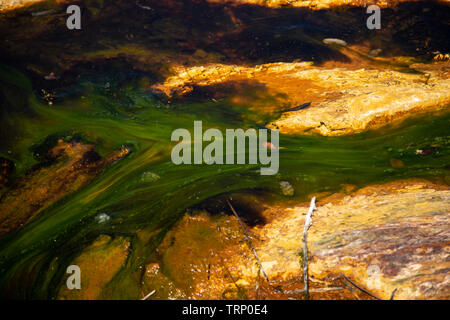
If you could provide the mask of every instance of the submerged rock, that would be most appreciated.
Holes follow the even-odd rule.
[[[111,218],[110,216],[104,213],[102,213],[98,215],[97,214],[96,219],[100,225],[101,224],[104,223],[110,220]]]
[[[324,40],[323,38],[323,43],[329,45],[347,46],[347,42],[343,40],[334,38],[325,38]]]
[[[294,189],[292,185],[287,181],[281,181],[280,183],[280,187],[282,191],[283,195],[288,196],[293,196],[294,194]]]
[[[142,174],[141,179],[142,182],[154,182],[160,179],[160,176],[152,172],[148,171]]]

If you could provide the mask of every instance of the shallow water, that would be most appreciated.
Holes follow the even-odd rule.
[[[85,140],[94,143],[101,154],[105,155],[127,144],[133,151],[130,155],[107,168],[94,182],[42,212],[22,229],[0,240],[2,294],[12,294],[7,288],[21,277],[21,287],[31,286],[34,290],[19,292],[25,296],[42,297],[53,297],[67,265],[75,255],[100,234],[124,235],[132,239],[133,256],[128,260],[124,270],[115,281],[113,296],[122,292],[122,286],[127,286],[128,298],[135,298],[137,288],[132,279],[138,268],[155,247],[163,234],[187,209],[208,199],[222,194],[251,193],[254,189],[266,201],[302,202],[311,193],[339,191],[344,184],[362,186],[372,183],[411,177],[422,177],[434,180],[442,180],[448,172],[450,150],[448,145],[450,116],[446,114],[438,116],[428,116],[406,121],[400,125],[356,135],[336,138],[313,136],[280,136],[280,172],[275,176],[260,176],[259,165],[174,165],[170,159],[170,135],[175,128],[186,128],[192,131],[194,120],[202,119],[204,128],[259,128],[266,119],[247,120],[255,115],[242,107],[213,102],[165,104],[157,100],[139,87],[139,79],[119,85],[111,82],[111,90],[97,83],[83,83],[81,95],[52,107],[36,99],[31,92],[24,90],[30,86],[23,78],[21,93],[29,95],[31,116],[24,118],[24,140],[12,150],[24,167],[33,162],[32,153],[25,148],[31,141],[38,144],[51,134],[68,139],[78,133]],[[289,181],[295,189],[295,196],[291,198],[283,196],[279,186],[279,181]],[[141,229],[157,234],[149,243],[141,243],[134,233]],[[425,149],[434,144],[439,152],[426,157],[416,154],[415,149]],[[107,214],[112,218],[101,225],[95,217],[102,212]],[[403,160],[404,167],[392,168],[389,158]],[[146,172],[157,174],[161,179],[141,179]],[[19,73],[16,78],[7,77],[9,82],[19,81]],[[31,129],[35,134],[27,136]],[[24,170],[18,165],[19,173]]]

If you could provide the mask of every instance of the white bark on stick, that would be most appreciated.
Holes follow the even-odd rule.
[[[304,259],[303,268],[304,285],[305,299],[308,300],[309,298],[309,285],[308,262],[308,256],[307,237],[307,233],[312,224],[312,215],[314,211],[315,210],[316,210],[315,202],[315,198],[314,196],[311,200],[310,206],[306,216],[305,221],[303,232],[302,243],[303,241],[303,261]]]
[[[156,290],[154,290],[141,299],[142,300],[146,300],[156,292]]]

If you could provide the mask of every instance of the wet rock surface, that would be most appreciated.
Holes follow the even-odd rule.
[[[66,196],[73,193],[93,180],[106,166],[128,154],[129,150],[125,148],[105,158],[101,158],[94,150],[94,146],[77,142],[66,142],[60,139],[55,147],[49,150],[45,158],[52,163],[42,166],[38,166],[23,178],[18,180],[14,186],[10,189],[5,191],[0,198],[0,237],[18,229],[27,223],[42,210]]]
[[[450,238],[449,217],[450,191],[447,187],[420,180],[410,180],[366,187],[348,195],[338,194],[320,200],[313,216],[313,225],[308,233],[309,262],[313,299],[374,299],[349,283],[346,278],[380,299],[390,299],[394,292],[394,299],[449,299],[450,285],[448,275]],[[303,299],[302,288],[302,231],[308,204],[287,208],[282,206],[269,208],[263,213],[268,221],[265,225],[249,228],[257,253],[270,280],[269,284],[262,278],[255,257],[248,246],[236,219],[223,217],[212,222],[206,213],[186,217],[168,234],[164,243],[158,250],[164,257],[161,271],[180,287],[189,286],[184,295],[199,299],[218,298],[224,293],[235,297],[285,299],[290,298]],[[158,291],[163,288],[151,287]]]
[[[396,288],[395,296],[400,299],[441,299],[448,298],[450,282],[448,278],[449,256],[449,216],[450,192],[447,187],[439,186],[422,181],[407,181],[363,188],[353,194],[336,199],[337,195],[319,202],[313,217],[313,224],[308,235],[309,248],[312,259],[310,263],[310,273],[321,279],[330,274],[344,274],[383,299],[388,299]],[[261,229],[261,238],[268,240],[259,248],[262,261],[266,261],[268,272],[276,275],[287,276],[290,270],[295,273],[299,270],[297,255],[301,241],[301,231],[307,206],[287,209],[288,214],[284,217],[277,216],[272,223]],[[271,259],[277,256],[281,259]]]
[[[124,237],[113,237],[106,235],[101,235],[77,257],[72,262],[73,265],[77,265],[81,270],[83,279],[82,286],[82,290],[70,290],[63,284],[58,294],[58,299],[63,300],[84,300],[107,299],[111,298],[104,292],[107,292],[107,285],[120,269],[126,261],[129,251],[130,242]]]
[[[311,100],[312,106],[299,110],[286,112],[280,119],[268,125],[269,128],[278,128],[283,134],[318,133],[324,135],[339,135],[357,133],[370,128],[376,128],[418,114],[447,108],[450,102],[449,62],[429,66],[417,65],[423,74],[404,73],[392,70],[377,70],[372,68],[352,70],[348,68],[336,68],[332,69],[315,67],[310,63],[302,63],[277,63],[247,67],[216,65],[188,68],[180,67],[175,76],[170,77],[162,84],[153,85],[153,89],[161,91],[169,96],[186,94],[199,87],[216,86],[221,83],[244,81],[258,82],[271,96],[276,97],[273,108],[278,111],[295,107]]]

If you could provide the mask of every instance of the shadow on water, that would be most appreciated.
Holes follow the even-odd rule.
[[[421,57],[429,59],[434,51],[449,52],[450,44],[446,32],[439,32],[448,29],[449,5],[427,1],[402,4],[382,11],[383,25],[382,30],[372,31],[366,28],[367,15],[364,8],[347,8],[339,10],[321,10],[313,11],[306,8],[272,8],[250,5],[223,5],[200,1],[162,1],[152,0],[144,2],[149,9],[144,9],[134,1],[115,1],[113,5],[97,1],[79,1],[82,10],[82,30],[74,31],[68,30],[65,25],[66,20],[65,7],[51,2],[44,2],[4,14],[0,18],[0,52],[5,62],[31,74],[33,81],[46,90],[73,82],[81,74],[91,71],[99,72],[114,65],[124,71],[139,70],[153,73],[155,80],[160,80],[168,75],[168,70],[173,63],[189,65],[203,64],[207,62],[245,64],[258,64],[272,62],[288,62],[296,60],[313,61],[319,64],[328,61],[349,62],[349,58],[337,50],[322,44],[322,38],[342,38],[350,44],[367,43],[377,49],[383,49],[383,54]],[[30,13],[50,9],[56,10],[50,15],[32,17]],[[44,79],[52,71],[60,78],[56,81]]]

